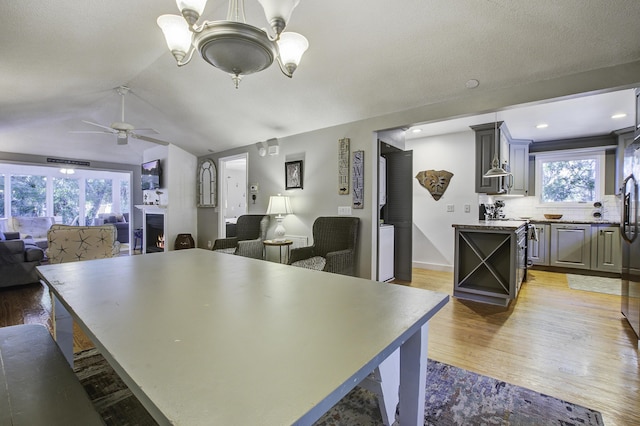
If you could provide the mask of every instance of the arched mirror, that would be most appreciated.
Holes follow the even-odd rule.
[[[197,207],[217,207],[217,171],[215,163],[212,159],[202,159],[198,167],[198,194]]]

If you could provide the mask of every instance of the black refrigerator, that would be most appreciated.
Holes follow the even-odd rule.
[[[640,177],[640,138],[636,138],[634,142],[625,148],[624,163],[624,174],[625,178],[622,189],[623,203],[621,223],[622,249],[622,284],[621,311],[635,332],[636,336],[640,339],[640,241],[639,234],[638,181]]]

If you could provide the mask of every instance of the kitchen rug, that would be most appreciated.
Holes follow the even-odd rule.
[[[594,276],[590,276],[571,274],[566,274],[568,284],[571,289],[595,292],[616,295],[621,295],[621,278],[611,278]]]
[[[424,425],[452,426],[457,425],[544,425],[548,424],[565,425],[598,426],[603,425],[601,414],[596,411],[542,394],[429,359],[427,366],[427,381]],[[75,354],[74,370],[106,424],[115,426],[156,425],[156,423],[95,348]],[[370,426],[382,424],[376,396],[369,391],[356,387],[316,422],[315,426]]]

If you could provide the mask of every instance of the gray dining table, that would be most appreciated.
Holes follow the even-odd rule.
[[[73,340],[72,321],[76,322],[158,423],[178,425],[311,425],[396,351],[400,352],[399,421],[401,425],[423,425],[429,319],[449,301],[448,294],[317,271],[200,249],[190,249],[160,253],[39,266],[38,273],[54,297],[56,339],[69,361],[73,363]]]

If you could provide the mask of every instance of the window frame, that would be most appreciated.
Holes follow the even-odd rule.
[[[598,148],[563,150],[535,153],[535,192],[539,206],[573,208],[590,206],[596,201],[600,200],[604,197],[605,179],[605,150],[602,146]],[[542,165],[546,162],[576,160],[586,160],[593,159],[596,161],[596,170],[594,194],[594,200],[582,202],[545,202],[542,198],[543,191],[542,182]]]

